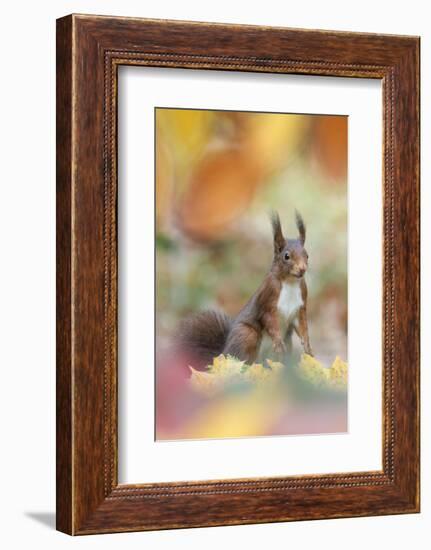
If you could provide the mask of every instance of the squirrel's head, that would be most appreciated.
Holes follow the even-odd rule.
[[[273,231],[274,247],[274,253],[273,266],[279,278],[283,280],[290,278],[302,278],[308,267],[308,254],[304,247],[306,234],[305,225],[300,214],[296,210],[296,224],[299,234],[297,238],[291,239],[284,238],[279,216],[277,212],[272,213],[271,219]]]

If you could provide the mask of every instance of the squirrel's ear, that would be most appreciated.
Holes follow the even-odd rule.
[[[271,212],[271,221],[273,230],[274,244],[274,249],[275,253],[280,253],[283,249],[285,245],[285,240],[283,235],[279,216],[277,212]]]
[[[299,239],[302,245],[304,245],[306,236],[306,230],[304,222],[302,217],[299,212],[295,209],[295,215],[296,225],[299,232]]]

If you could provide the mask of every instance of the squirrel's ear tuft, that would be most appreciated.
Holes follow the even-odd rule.
[[[271,214],[271,222],[273,231],[274,243],[274,249],[275,253],[280,253],[283,249],[285,245],[285,240],[283,235],[279,216],[277,212],[273,211]]]
[[[302,245],[304,245],[306,236],[306,228],[302,217],[300,213],[296,210],[295,211],[295,219],[297,228],[299,232],[299,241],[300,239]]]

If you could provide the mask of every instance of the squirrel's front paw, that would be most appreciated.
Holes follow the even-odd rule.
[[[304,352],[312,357],[314,357],[314,356],[311,346],[307,346],[305,347],[304,348]]]
[[[275,353],[280,354],[285,354],[287,351],[285,343],[281,340],[280,341],[274,342],[273,347]]]

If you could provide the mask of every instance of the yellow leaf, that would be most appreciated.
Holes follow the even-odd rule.
[[[317,387],[326,386],[329,376],[329,371],[317,360],[313,357],[309,355],[304,353],[302,354],[299,366],[301,377],[309,382],[313,385]]]
[[[248,365],[243,361],[231,356],[226,356],[222,354],[214,358],[213,363],[208,366],[208,370],[205,372],[198,371],[190,367],[192,374],[190,381],[192,388],[198,392],[207,395],[212,395],[217,392],[224,389],[228,384],[239,383],[247,383],[257,386],[272,381],[283,366],[283,364],[266,359],[270,368],[265,368],[261,363],[255,363]]]
[[[331,383],[333,387],[341,388],[345,388],[347,385],[347,374],[348,370],[347,363],[341,360],[341,359],[338,355],[334,361],[329,371]]]
[[[245,362],[230,356],[225,357],[223,354],[213,359],[213,364],[208,366],[208,370],[213,374],[223,377],[231,377],[236,374],[239,374]]]
[[[347,384],[347,374],[348,370],[347,363],[343,361],[337,356],[330,368],[325,367],[315,358],[307,354],[302,354],[299,366],[299,371],[302,378],[316,387],[321,387],[331,389],[345,389]]]
[[[269,368],[264,368],[262,364],[253,364],[246,370],[244,374],[246,380],[255,383],[261,383],[267,380],[271,376],[272,372]]]

